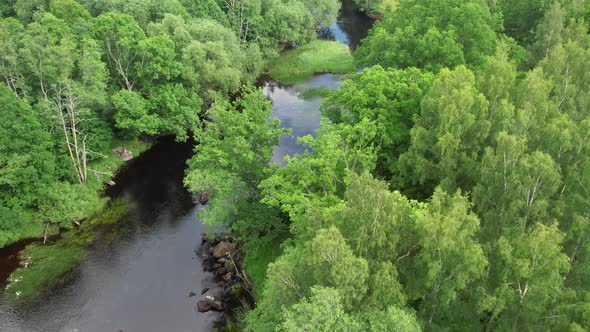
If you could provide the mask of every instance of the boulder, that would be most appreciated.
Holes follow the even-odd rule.
[[[224,310],[224,304],[222,301],[211,296],[206,296],[205,298],[198,301],[197,304],[197,308],[199,312],[207,312],[211,310],[218,311],[220,312]]]
[[[205,205],[208,203],[209,197],[208,193],[206,192],[202,192],[200,195],[200,204]]]
[[[205,205],[208,203],[209,197],[208,193],[206,192],[202,192],[194,195],[193,196],[193,203],[198,204]]]
[[[198,311],[203,313],[211,310],[211,306],[207,300],[199,300],[197,303],[197,307]]]
[[[131,151],[126,149],[122,147],[117,147],[111,151],[115,154],[121,157],[124,161],[128,161],[132,159],[133,159],[133,155]]]
[[[229,271],[224,267],[222,267],[224,266],[220,267],[216,269],[215,270],[215,274],[219,276],[223,275]]]
[[[222,241],[215,246],[213,252],[214,257],[219,258],[220,258],[234,252],[236,248],[236,247],[235,243],[228,242],[224,241]]]
[[[208,303],[210,306],[212,310],[219,311],[223,311],[224,307],[224,303],[220,300],[214,297],[210,296],[206,296],[205,299]]]

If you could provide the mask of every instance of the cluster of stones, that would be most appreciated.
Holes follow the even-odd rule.
[[[251,282],[242,266],[243,257],[232,237],[225,237],[224,239],[210,238],[205,234],[201,234],[202,238],[202,243],[199,252],[203,259],[204,270],[208,272],[212,272],[219,287],[212,290],[208,288],[204,288],[200,294],[205,296],[197,302],[197,308],[199,312],[217,311],[229,313],[233,303],[240,303],[240,299],[253,295]],[[215,295],[206,295],[211,292]]]

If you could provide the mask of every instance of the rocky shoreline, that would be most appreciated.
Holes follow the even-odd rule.
[[[243,255],[238,245],[233,238],[229,236],[219,237],[210,237],[205,233],[201,233],[202,243],[196,253],[203,260],[203,270],[214,274],[218,287],[213,289],[205,288],[201,290],[201,298],[197,301],[196,306],[197,311],[202,313],[212,311],[223,312],[226,319],[233,317],[236,308],[247,303],[253,305],[255,300],[253,288],[253,284],[243,267]],[[196,296],[196,294],[192,293],[188,296]]]

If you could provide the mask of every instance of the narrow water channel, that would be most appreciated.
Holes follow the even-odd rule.
[[[148,151],[134,160],[114,179],[117,185],[107,194],[125,199],[129,205],[128,215],[120,222],[128,225],[121,236],[111,242],[98,242],[88,249],[88,258],[67,275],[63,283],[42,293],[31,303],[16,306],[0,303],[0,332],[65,331],[97,332],[110,331],[208,331],[219,318],[219,314],[211,312],[204,314],[195,312],[196,297],[188,297],[190,291],[200,294],[202,288],[215,286],[211,273],[203,273],[201,262],[194,252],[200,242],[199,233],[207,229],[195,217],[198,210],[182,183],[185,165],[192,152],[191,143],[178,143],[170,138],[162,138]],[[319,88],[337,89],[343,79],[337,75],[325,74],[291,86],[285,86],[269,80],[261,85],[273,104],[272,116],[280,118],[283,127],[293,128],[293,134],[282,136],[280,145],[274,151],[273,162],[283,163],[284,156],[302,152],[306,148],[296,143],[296,138],[309,134],[319,127],[321,118],[319,110],[322,97],[304,98],[304,91]],[[355,12],[351,0],[345,0],[339,21],[330,28],[330,36],[354,49],[370,27],[370,20]]]
[[[270,79],[266,80],[261,84],[267,97],[272,101],[273,107],[271,116],[280,119],[282,128],[292,128],[292,134],[281,136],[280,145],[273,150],[273,162],[283,165],[285,156],[290,156],[305,151],[306,147],[296,143],[298,138],[309,134],[315,136],[315,130],[319,128],[321,120],[320,107],[323,98],[319,96],[305,98],[306,92],[324,89],[336,90],[345,78],[341,75],[321,74],[308,80],[291,85],[284,85]],[[357,11],[352,0],[343,0],[340,14],[336,21],[321,38],[336,40],[347,45],[354,50],[367,35],[369,30],[373,26],[373,21],[365,15]]]

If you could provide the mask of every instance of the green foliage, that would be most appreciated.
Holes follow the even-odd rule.
[[[486,139],[490,128],[490,122],[488,118],[488,102],[483,94],[477,91],[473,73],[461,65],[454,70],[443,69],[427,95],[423,99],[420,115],[415,119],[415,125],[411,130],[411,145],[407,153],[403,154],[400,159],[402,173],[409,179],[413,179],[414,183],[427,184],[435,184],[440,182],[444,189],[452,191],[457,187],[470,186],[477,170],[476,164],[482,152],[482,146]]]
[[[32,222],[32,213],[18,208],[9,208],[4,206],[0,206],[0,246],[3,247],[21,239],[38,237],[42,234],[44,227],[42,224],[36,222]]]
[[[535,42],[530,47],[529,64],[532,68],[540,60],[548,56],[552,52],[554,48],[562,43],[565,26],[564,27],[565,13],[560,4],[557,1],[545,14],[542,21],[537,25]]]
[[[333,41],[315,41],[298,48],[282,53],[280,57],[270,64],[270,76],[286,85],[307,79],[318,73],[327,73],[342,74],[355,72],[355,68],[352,56],[348,47],[341,43]]]
[[[45,219],[57,224],[63,228],[71,228],[75,225],[71,221],[80,221],[101,208],[105,199],[100,199],[94,189],[88,186],[77,184],[71,184],[63,182],[56,182],[49,185],[46,189],[42,191],[39,200],[38,207],[40,215]]]
[[[278,331],[326,331],[345,331],[360,330],[363,326],[347,315],[343,307],[342,298],[338,291],[332,288],[327,288],[316,286],[311,289],[311,296],[309,300],[304,299],[292,306],[289,310],[283,309],[284,320]]]
[[[278,144],[279,138],[286,130],[280,129],[278,120],[269,119],[271,108],[270,102],[264,97],[261,90],[250,86],[245,86],[241,91],[242,97],[232,103],[220,103],[208,111],[207,115],[211,120],[203,132],[197,135],[198,144],[195,150],[196,154],[188,163],[189,167],[185,180],[185,185],[193,192],[209,192],[211,200],[211,207],[204,214],[204,222],[211,224],[231,224],[240,202],[246,202],[252,199],[256,201],[258,184],[270,174],[271,168],[269,164],[271,160],[273,146]]]
[[[302,139],[312,150],[287,159],[287,164],[261,183],[263,202],[288,213],[293,236],[284,254],[268,267],[266,284],[257,308],[247,318],[254,330],[416,330],[421,326],[428,330],[584,330],[588,328],[588,288],[590,257],[588,223],[590,213],[588,189],[590,121],[588,115],[588,25],[575,19],[566,24],[572,5],[553,5],[536,29],[536,38],[528,48],[528,65],[535,68],[526,73],[517,71],[524,66],[524,48],[505,36],[499,38],[493,56],[491,50],[470,52],[471,60],[445,63],[443,56],[425,60],[423,68],[439,71],[435,78],[412,68],[404,70],[384,69],[377,65],[353,76],[325,100],[322,113],[331,121],[324,121],[315,138]],[[413,43],[417,36],[386,30],[387,24],[412,27],[453,19],[453,15],[486,6],[478,2],[458,3],[452,16],[445,11],[451,2],[401,2],[399,10],[373,32],[360,56],[375,55],[375,64],[401,53],[413,59],[434,53],[415,54],[398,52],[398,44],[387,44],[395,37],[409,36]],[[334,239],[343,239],[351,255],[367,263],[366,288],[343,292],[326,276],[320,282],[313,252],[307,252],[328,229]],[[399,164],[399,171],[388,183],[372,178],[383,173],[383,159]],[[453,24],[440,26],[439,34],[453,37],[457,32]],[[386,66],[401,68],[411,66],[396,59]],[[355,295],[359,305],[347,305],[345,296]],[[498,31],[495,13],[488,28]],[[422,202],[408,200],[403,194],[426,199]],[[416,310],[416,319],[406,313],[408,307]],[[403,188],[402,192],[390,191],[389,186]],[[481,46],[491,45],[482,37]],[[380,42],[371,41],[379,33]],[[463,46],[459,55],[467,57]]]
[[[96,194],[105,178],[99,174],[112,171],[124,163],[109,150],[141,135],[175,134],[180,141],[194,133],[198,143],[184,182],[191,192],[209,192],[211,205],[204,209],[204,220],[211,225],[226,225],[245,246],[247,266],[256,284],[258,307],[246,316],[253,330],[385,331],[454,330],[588,330],[590,265],[590,148],[590,39],[586,20],[588,5],[581,1],[401,0],[395,11],[383,10],[387,1],[357,1],[363,10],[384,15],[355,54],[358,64],[369,66],[326,97],[323,107],[324,120],[316,135],[299,139],[310,150],[286,159],[285,168],[270,164],[273,149],[285,131],[270,117],[271,105],[261,91],[243,83],[254,80],[278,49],[296,46],[271,63],[270,74],[287,83],[321,72],[352,73],[356,68],[347,46],[315,40],[316,30],[333,24],[339,1],[277,0],[226,1],[16,0],[2,3],[0,25],[0,140],[0,246],[24,236],[40,236],[46,224],[66,228],[94,213],[105,202]],[[65,236],[64,242],[49,246],[34,245],[25,251],[33,265],[14,274],[10,294],[27,297],[84,258],[83,248],[95,237],[93,218]],[[104,216],[110,223],[120,219],[115,211]],[[301,92],[308,97],[326,94],[320,90]]]
[[[467,198],[463,196],[458,192],[452,196],[445,193],[440,189],[436,189],[426,209],[417,213],[416,232],[421,249],[416,258],[415,265],[418,273],[415,280],[408,283],[411,290],[416,282],[419,286],[410,293],[424,300],[421,312],[425,321],[438,326],[435,322],[444,322],[448,316],[447,312],[452,312],[460,293],[476,280],[483,276],[487,263],[481,246],[476,239],[479,228],[479,220],[477,216],[470,212],[470,204]]]
[[[373,149],[372,142],[376,131],[374,123],[366,119],[353,126],[345,124],[331,125],[324,122],[322,128],[318,130],[316,139],[309,135],[299,139],[299,143],[308,145],[313,152],[307,151],[302,154],[291,157],[286,157],[287,165],[277,171],[259,185],[264,196],[262,201],[270,206],[278,206],[289,215],[291,221],[296,222],[293,226],[296,234],[309,236],[316,229],[317,225],[303,223],[303,217],[308,210],[315,208],[325,208],[338,204],[345,189],[344,185],[347,178],[351,173],[369,171],[375,168],[376,157]]]
[[[532,38],[534,29],[542,18],[543,15],[555,0],[533,0],[529,1],[509,0],[500,0],[497,1],[499,9],[503,15],[505,32],[510,36],[514,37],[520,42],[524,44],[529,44]]]
[[[244,267],[254,284],[257,299],[261,299],[263,290],[265,286],[267,278],[266,274],[269,264],[274,261],[283,254],[282,244],[288,237],[288,230],[273,230],[267,233],[270,236],[260,237],[242,237],[246,241],[245,252]],[[239,228],[235,233],[241,234]],[[250,219],[254,221],[260,221],[258,220]]]
[[[410,130],[413,125],[414,116],[419,113],[421,100],[428,90],[434,78],[431,74],[422,72],[414,68],[403,70],[390,69],[386,70],[378,65],[372,68],[368,68],[343,83],[337,91],[324,100],[322,107],[323,114],[333,123],[345,123],[351,125],[358,122],[362,119],[367,119],[374,122],[378,128],[373,142],[375,146],[380,146],[379,159],[380,168],[389,175],[398,173],[397,161],[401,153],[408,149],[410,138]]]
[[[490,14],[488,7],[483,1],[475,0],[466,1],[452,0],[429,0],[425,1],[409,0],[401,0],[396,10],[389,14],[370,31],[369,36],[356,51],[355,56],[358,65],[370,66],[378,64],[384,67],[402,68],[415,67],[431,71],[437,71],[445,67],[453,68],[458,65],[464,64],[474,67],[481,65],[485,61],[485,57],[493,53],[496,47],[496,40],[495,31],[499,29],[496,18]]]
[[[6,87],[2,85],[0,89],[0,102],[3,106],[0,110],[0,136],[2,140],[0,147],[0,205],[10,208],[30,208],[34,206],[38,195],[39,187],[48,183],[54,175],[55,157],[50,151],[53,147],[50,136],[44,129],[32,108]]]
[[[355,257],[342,236],[335,228],[318,230],[316,237],[309,242],[289,250],[275,262],[269,265],[267,282],[263,292],[263,300],[254,311],[248,315],[248,320],[254,330],[261,331],[271,331],[281,320],[281,308],[287,308],[295,304],[305,297],[311,295],[310,286],[314,285],[333,288],[348,296],[342,299],[342,308],[349,310],[357,305],[366,291],[365,281],[368,276],[368,268],[367,263],[364,259]],[[293,322],[293,329],[297,326],[298,322]],[[288,325],[284,327],[289,329]]]

